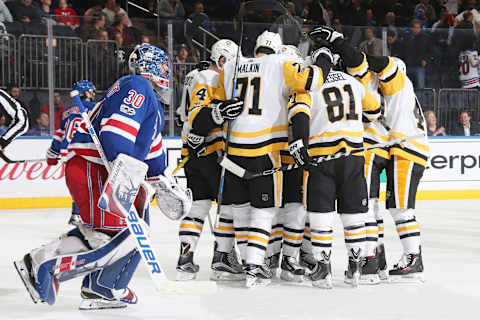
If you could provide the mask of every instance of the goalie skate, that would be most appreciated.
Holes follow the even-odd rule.
[[[304,281],[305,270],[299,265],[297,261],[294,257],[284,256],[282,257],[280,278],[285,281],[294,282],[296,282],[300,283]]]
[[[14,261],[14,265],[31,298],[34,303],[43,302],[40,298],[39,294],[35,288],[35,280],[31,272],[32,266],[32,262],[30,254],[26,254],[22,260]]]
[[[245,266],[246,280],[246,287],[249,288],[266,286],[271,283],[272,274],[271,273],[266,266],[260,265],[248,264]]]
[[[214,255],[211,267],[212,271],[210,277],[211,280],[216,281],[234,281],[245,280],[245,273],[242,266],[239,262],[234,248],[230,253],[226,253],[218,251],[214,251]]]

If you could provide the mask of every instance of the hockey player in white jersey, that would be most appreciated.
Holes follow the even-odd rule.
[[[479,73],[479,58],[477,50],[470,48],[460,51],[459,58],[459,78],[462,88],[475,88],[480,86]]]
[[[298,119],[308,118],[307,110],[302,107],[287,109],[288,98],[291,88],[304,92],[308,90],[317,89],[321,87],[331,67],[331,55],[328,49],[319,51],[317,65],[306,67],[286,56],[277,54],[282,44],[278,34],[266,31],[258,37],[254,51],[256,58],[240,58],[237,68],[236,95],[246,102],[242,114],[231,123],[231,138],[227,154],[232,161],[249,170],[262,171],[281,166],[280,151],[288,148],[288,123],[295,127]],[[248,233],[240,235],[249,241],[242,257],[245,261],[246,287],[267,285],[271,280],[272,274],[264,264],[265,252],[269,242],[273,217],[277,214],[282,198],[282,175],[279,171],[273,175],[246,180],[241,179],[228,172],[226,172],[223,197],[224,203],[241,207],[252,206],[251,210],[243,212],[243,219],[235,214],[233,220],[240,219],[248,223]],[[230,97],[233,84],[231,80],[235,72],[235,63],[227,63],[220,75],[219,97]]]
[[[5,126],[7,127],[6,131],[0,134],[0,152],[3,152],[4,149],[19,136],[23,134],[28,131],[29,126],[27,113],[25,109],[21,106],[19,102],[12,97],[4,90],[0,90],[0,118],[3,117],[5,118]]]
[[[212,64],[205,70],[198,72],[186,87],[186,104],[188,100],[188,120],[184,124],[182,134],[184,142],[183,155],[190,157],[184,167],[187,180],[187,186],[192,190],[194,202],[190,213],[181,221],[179,230],[180,244],[180,254],[177,265],[177,280],[187,280],[194,279],[199,270],[199,266],[193,262],[193,258],[200,235],[211,206],[212,201],[216,199],[221,169],[217,162],[219,154],[224,147],[223,134],[219,124],[214,129],[204,125],[202,119],[201,108],[197,106],[203,103],[209,103],[214,99],[213,92],[218,86],[219,73],[228,61],[234,60],[239,49],[233,41],[226,39],[222,39],[213,44],[210,57]],[[234,247],[235,240],[232,214],[230,206],[223,206],[220,215],[220,225],[213,231],[216,237],[211,276],[211,280],[243,280],[245,276],[243,270],[236,257]],[[244,104],[238,101],[231,101],[233,106]]]
[[[333,50],[341,55],[349,68],[350,72],[360,79],[369,74],[368,69],[377,74],[381,93],[385,100],[385,125],[389,131],[388,140],[393,139],[419,136],[400,145],[394,145],[389,148],[389,158],[387,166],[387,193],[386,206],[395,222],[397,230],[404,252],[399,262],[389,271],[389,275],[393,280],[410,281],[411,279],[423,281],[423,266],[420,242],[420,228],[414,213],[416,192],[427,163],[429,149],[423,113],[419,103],[415,95],[412,83],[406,75],[406,67],[403,61],[397,58],[367,55],[356,50],[343,40],[343,35],[327,27],[317,27],[309,34],[318,42],[329,43]]]

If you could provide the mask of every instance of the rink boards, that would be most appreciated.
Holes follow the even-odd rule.
[[[417,200],[480,199],[480,137],[442,138],[430,139],[431,155],[429,159],[428,167],[420,184]],[[71,201],[64,179],[64,169],[62,165],[50,167],[44,162],[35,162],[11,164],[7,164],[0,160],[0,209],[53,208],[70,207]],[[24,159],[43,158],[51,142],[51,137],[30,137],[17,139],[7,148],[6,153],[11,159]],[[164,147],[167,153],[167,160],[170,168],[175,168],[180,160],[181,138],[164,138]],[[179,170],[177,176],[184,180],[183,170]],[[386,185],[382,182],[382,191]],[[385,195],[383,190],[381,197]]]

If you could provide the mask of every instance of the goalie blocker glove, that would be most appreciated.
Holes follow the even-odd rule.
[[[225,120],[234,120],[242,113],[244,105],[243,101],[236,97],[228,100],[217,102],[212,109],[212,118],[214,122],[218,125],[222,125]]]
[[[188,152],[190,157],[196,158],[200,157],[201,154],[206,151],[205,137],[203,136],[197,135],[193,133],[189,133],[187,136],[187,142],[186,140]]]

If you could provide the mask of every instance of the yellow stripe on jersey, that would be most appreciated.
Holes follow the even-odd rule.
[[[357,76],[355,75],[360,75],[365,73],[368,71],[368,67],[366,57],[366,56],[362,51],[363,58],[362,62],[359,66],[351,68],[348,68],[348,73]]]
[[[222,101],[226,100],[225,90],[224,85],[224,73],[223,69],[220,73],[219,78],[219,86],[218,90],[215,90],[213,98],[214,99],[222,100]]]
[[[309,93],[302,90],[296,90],[292,89],[289,94],[289,99],[287,107],[288,107],[288,121],[290,122],[293,117],[297,114],[301,112],[305,113],[311,120],[310,108],[311,106],[311,97]]]
[[[371,154],[373,153],[385,159],[390,159],[390,155],[388,151],[384,149],[380,148],[374,148],[376,149],[372,149],[365,152],[365,157],[367,157],[367,154]],[[366,143],[364,141],[364,146],[369,146],[372,144]]]
[[[295,164],[295,162],[293,156],[284,154],[281,154],[281,163],[284,164]]]
[[[396,173],[395,176],[395,182],[396,184],[395,189],[396,196],[399,198],[395,200],[398,201],[397,205],[401,208],[406,208],[405,203],[405,196],[408,196],[408,192],[407,188],[408,188],[407,182],[410,175],[410,165],[413,164],[409,161],[406,161],[402,159],[395,159],[395,167],[394,169]]]
[[[363,137],[363,132],[361,131],[347,131],[341,130],[339,131],[329,132],[325,132],[321,134],[313,136],[309,138],[310,141],[319,138],[327,137],[346,136],[356,138]]]
[[[289,111],[288,117],[289,123],[291,123],[291,119],[296,115],[299,113],[305,113],[311,121],[311,117],[310,110],[308,107],[308,106],[301,104],[297,104],[296,106]]]
[[[288,61],[283,63],[282,70],[283,68],[283,74],[285,81],[285,85],[290,88],[298,90],[305,90],[307,91],[319,88],[323,85],[324,81],[322,69],[314,65],[307,67],[300,63],[292,61]]]
[[[240,147],[235,147],[229,146],[228,150],[228,154],[237,156],[250,157],[258,157],[270,153],[278,151],[288,149],[288,142],[279,142],[273,143],[273,142],[265,146],[259,148],[253,149],[248,148],[248,145],[245,145],[245,148]]]
[[[380,139],[385,142],[389,141],[389,137],[382,135],[376,130],[375,129],[370,127],[367,127],[363,129],[366,132],[374,135]]]
[[[381,89],[384,96],[391,96],[401,91],[405,86],[405,74],[399,70],[393,60],[389,56],[389,63],[385,69],[378,74],[379,78],[379,84]]]
[[[394,68],[396,68],[396,65],[394,61],[391,57],[388,57],[388,61],[389,61],[387,65],[383,70],[378,73],[378,77],[381,78],[382,78],[388,75],[394,71]]]
[[[414,146],[427,152],[431,151],[430,150],[429,146],[427,145],[422,144],[414,140],[410,140],[407,142]],[[390,132],[390,135],[392,139],[405,138],[409,137],[408,136],[404,134],[397,132]]]
[[[288,131],[288,126],[286,125],[282,125],[280,126],[276,126],[269,128],[257,131],[249,132],[245,132],[231,131],[231,135],[232,137],[243,138],[255,138],[272,133],[284,131]]]
[[[411,153],[406,150],[397,147],[394,147],[390,148],[390,155],[396,155],[412,161],[416,163],[425,167],[426,167],[427,163],[427,161],[426,160]]]
[[[343,149],[347,152],[355,148],[350,147],[345,141],[340,141],[336,146],[322,147],[317,147],[309,148],[308,152],[311,157],[329,155],[334,154]],[[358,156],[363,156],[365,152],[358,152],[351,155]]]
[[[365,94],[363,99],[362,100],[362,111],[376,111],[378,115],[368,114],[369,121],[371,116],[374,119],[378,118],[380,114],[380,105],[381,107],[380,101],[377,100],[369,91],[365,90]]]
[[[204,107],[201,107],[197,106],[197,107],[190,111],[188,115],[188,122],[191,128],[192,126],[193,128],[193,122],[195,118],[202,109]],[[207,107],[206,105],[205,107]]]

